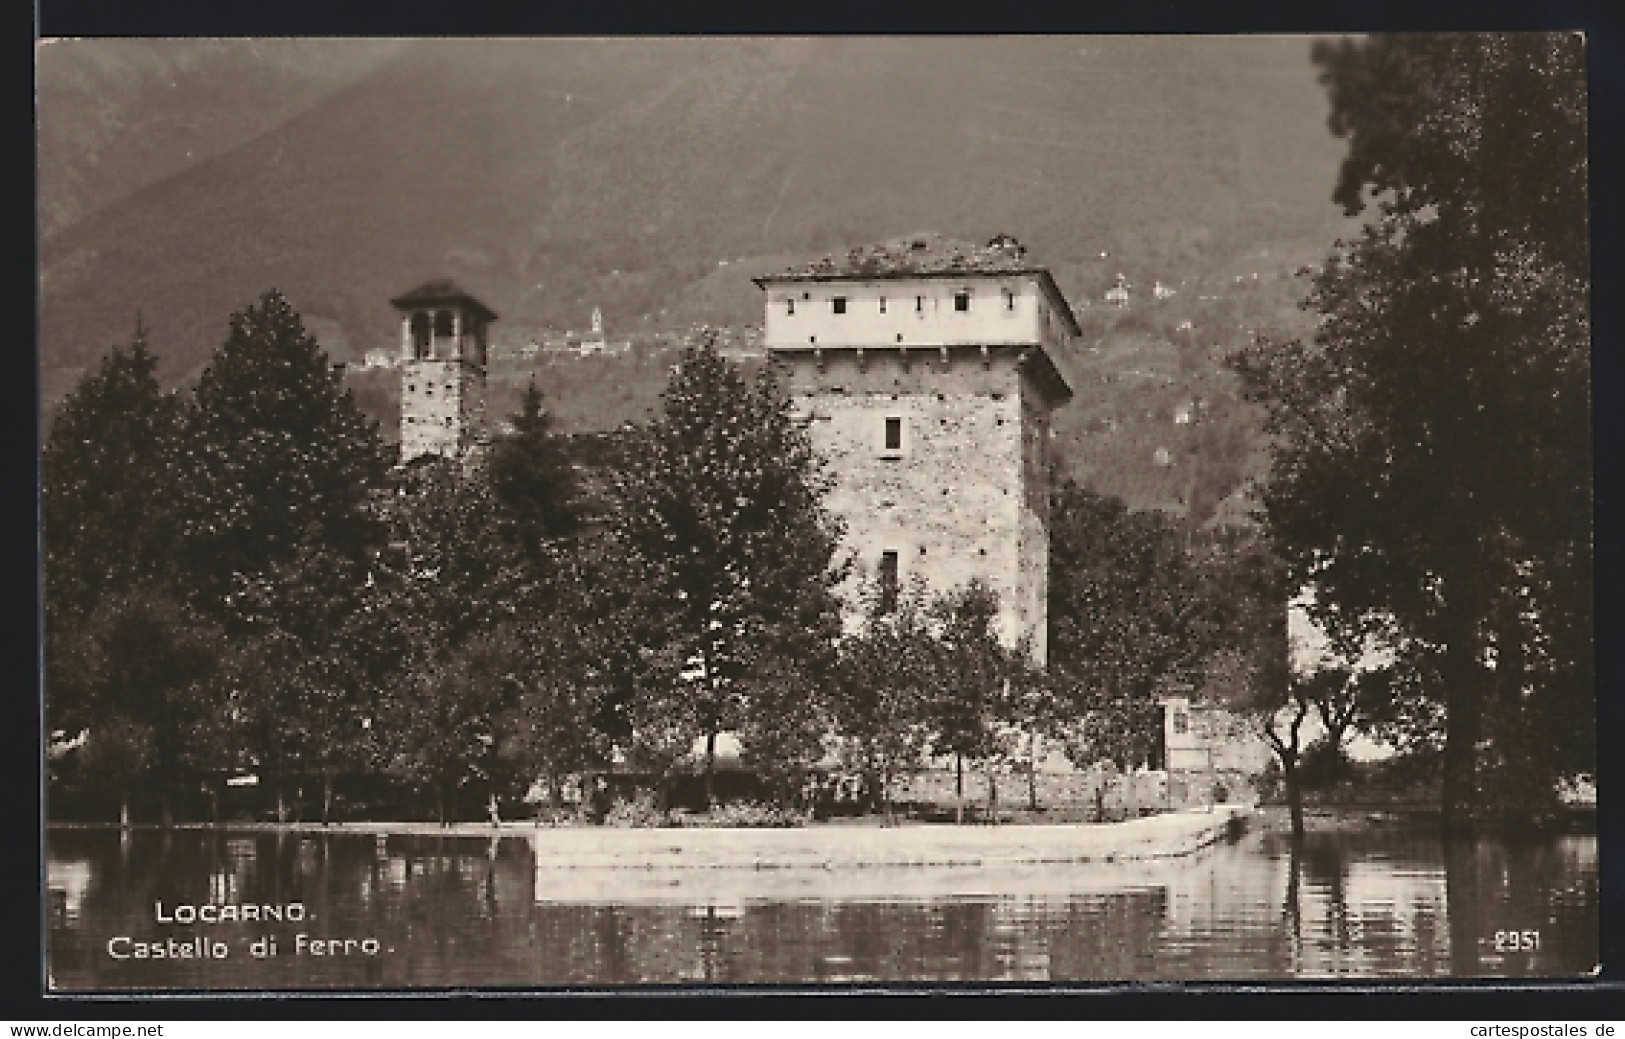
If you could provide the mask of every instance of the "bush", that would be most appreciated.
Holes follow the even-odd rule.
[[[533,821],[535,826],[542,828],[571,828],[589,826],[595,822],[590,806],[583,803],[557,808],[543,808],[538,811]],[[633,823],[623,823],[619,825],[638,825]],[[606,818],[605,825],[609,824]]]
[[[604,816],[603,825],[621,828],[653,828],[668,825],[667,815],[658,809],[656,795],[651,792],[639,792],[629,799],[618,796]]]
[[[672,814],[671,824],[680,827],[786,828],[806,826],[808,815],[805,811],[762,802],[744,801],[715,806],[706,812],[695,813],[677,812]]]

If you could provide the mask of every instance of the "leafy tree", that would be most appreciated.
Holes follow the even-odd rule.
[[[296,716],[300,689],[293,676],[301,655],[294,641],[274,630],[267,634],[236,635],[223,659],[211,692],[189,730],[195,755],[208,754],[204,764],[222,772],[247,770],[272,789],[277,822],[287,821],[290,811],[286,788],[299,770],[301,720]]]
[[[1326,669],[1332,676],[1315,689],[1312,705],[1320,722],[1323,742],[1335,771],[1341,770],[1348,761],[1344,752],[1344,739],[1351,731],[1364,731],[1372,728],[1370,719],[1383,713],[1394,688],[1394,676],[1390,668],[1363,669],[1346,665],[1339,665]]]
[[[182,408],[173,396],[162,393],[155,376],[156,358],[147,350],[146,331],[139,323],[130,345],[112,347],[95,372],[84,377],[58,411],[42,455],[42,504],[47,619],[51,628],[90,613],[104,595],[152,585],[166,577],[170,524],[165,520],[159,491],[168,478],[165,466]]]
[[[555,809],[561,804],[564,777],[603,768],[612,756],[610,736],[598,726],[605,702],[612,696],[613,673],[600,662],[591,619],[561,611],[534,618],[517,629],[523,648],[516,658],[516,693],[499,722],[497,740],[498,760],[505,774],[516,776],[526,788],[537,776],[544,780]]]
[[[535,554],[543,540],[567,535],[577,528],[574,473],[558,436],[551,431],[551,418],[542,406],[542,396],[533,378],[523,393],[520,412],[513,416],[514,434],[495,443],[490,460],[490,481],[495,498],[512,516],[515,533],[529,553]]]
[[[383,498],[382,517],[389,546],[370,567],[374,587],[386,589],[391,616],[421,649],[432,654],[453,649],[469,638],[519,620],[529,609],[545,604],[548,593],[516,548],[510,525],[495,501],[483,472],[442,458],[425,456],[390,477],[390,493]]]
[[[315,340],[306,333],[298,315],[279,293],[272,291],[232,319],[229,335],[201,377],[186,415],[173,490],[173,506],[188,588],[200,609],[236,623],[230,596],[237,581],[254,579],[293,558],[307,539],[338,555],[360,560],[377,536],[366,497],[385,471],[385,457],[376,427],[363,417]]]
[[[839,630],[839,607],[834,590],[843,573],[835,563],[839,527],[821,503],[829,482],[804,432],[797,426],[770,370],[751,386],[708,337],[684,352],[663,394],[661,413],[644,429],[621,484],[615,535],[627,554],[645,613],[668,618],[655,643],[648,643],[646,691],[655,698],[641,713],[667,731],[666,748],[702,736],[706,739],[706,784],[710,798],[717,734],[739,728],[749,714],[747,678],[767,673],[789,660],[809,672],[828,665]]]
[[[152,771],[156,762],[155,737],[152,727],[138,723],[117,714],[110,714],[88,736],[80,751],[79,773],[93,786],[117,792],[119,800],[119,820],[121,828],[129,828],[131,820],[129,802],[131,788]]]
[[[1159,694],[1195,683],[1214,644],[1212,626],[1198,576],[1188,562],[1177,525],[1159,513],[1131,513],[1121,500],[1100,496],[1063,479],[1052,490],[1049,602],[1051,684],[1073,722],[1065,736],[1068,755],[1081,766],[1109,757],[1123,766],[1152,757],[1160,729]]]
[[[516,632],[541,601],[532,571],[525,566],[481,471],[439,458],[423,458],[396,474],[383,508],[389,545],[370,566],[368,600],[346,633],[371,665],[365,680],[376,712],[371,729],[375,757],[385,772],[434,793],[442,822],[455,790],[469,782],[483,778],[492,797],[503,766],[497,757],[498,719],[514,707],[528,654]]]
[[[1524,761],[1527,788],[1548,790],[1557,771],[1591,764],[1592,697],[1588,266],[1586,226],[1586,100],[1583,43],[1574,35],[1393,36],[1317,47],[1316,58],[1332,99],[1331,129],[1350,141],[1335,196],[1350,214],[1369,213],[1361,236],[1341,246],[1315,280],[1305,305],[1322,318],[1311,341],[1263,344],[1239,357],[1239,369],[1267,411],[1277,447],[1263,505],[1267,522],[1295,587],[1315,586],[1317,619],[1329,632],[1392,625],[1396,651],[1416,663],[1414,694],[1436,700],[1445,719],[1443,803],[1447,825],[1464,824],[1481,807],[1481,752]]]
[[[222,732],[274,788],[279,820],[288,815],[287,784],[296,783],[301,803],[305,779],[320,782],[322,822],[330,820],[335,782],[340,775],[364,769],[370,760],[368,732],[377,688],[403,657],[409,630],[397,624],[393,633],[387,625],[401,616],[388,608],[398,602],[379,581],[388,571],[370,560],[329,548],[313,524],[288,559],[272,561],[264,571],[236,575],[229,596],[236,638],[242,650],[234,659],[234,681],[213,690],[218,702],[209,724]],[[222,762],[240,768],[243,762]]]
[[[916,582],[898,596],[894,609],[879,608],[886,591],[876,586],[870,597],[871,607],[861,629],[842,640],[840,664],[832,706],[836,731],[844,742],[846,762],[862,771],[889,819],[892,813],[890,790],[894,779],[918,767],[930,743],[930,715],[937,687],[941,647],[932,633],[923,584]]]
[[[627,553],[611,532],[601,530],[571,541],[557,568],[555,613],[572,623],[581,640],[580,659],[589,661],[600,693],[594,702],[593,729],[610,745],[612,759],[616,749],[629,754],[658,774],[664,774],[692,745],[693,736],[680,747],[672,747],[662,733],[671,731],[659,714],[669,689],[663,679],[677,667],[670,661],[671,651],[660,649],[674,642],[667,635],[671,622],[638,581],[636,568],[627,566]]]
[[[798,781],[819,764],[826,755],[825,741],[832,728],[830,697],[827,690],[833,675],[828,672],[815,676],[789,660],[767,660],[742,680],[745,709],[739,731],[742,762],[766,781],[774,801],[783,806],[793,801],[800,787]]]
[[[170,814],[170,798],[187,763],[187,738],[196,709],[193,695],[197,686],[214,674],[223,650],[219,631],[167,596],[144,588],[106,597],[61,647],[66,652],[55,674],[63,707],[52,724],[74,732],[88,730],[84,774],[119,794],[126,818],[129,791],[148,780],[159,796],[166,822]]]
[[[495,797],[494,784],[500,765],[496,752],[500,720],[509,713],[518,695],[515,662],[523,656],[506,628],[472,638],[452,651],[436,657],[417,655],[381,696],[378,725],[379,755],[385,772],[434,795],[438,820],[444,825],[455,816],[454,799],[457,789],[483,780],[488,797]]]
[[[1025,644],[1012,650],[1002,644],[997,630],[998,596],[980,580],[973,580],[970,584],[940,597],[931,610],[937,627],[938,650],[928,710],[932,731],[931,748],[935,755],[951,755],[955,758],[957,815],[963,821],[963,764],[984,765],[989,782],[989,810],[997,804],[995,765],[1012,757],[1018,738],[1016,726],[1026,720],[1016,716],[1020,701],[1014,691],[1026,688],[1021,675],[1023,659],[1031,653]]]

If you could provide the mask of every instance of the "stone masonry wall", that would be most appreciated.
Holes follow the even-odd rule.
[[[979,576],[1000,596],[1002,634],[1010,644],[1028,632],[1042,654],[1047,552],[1041,521],[1031,510],[1032,448],[1024,445],[1023,395],[1029,392],[1012,355],[994,353],[985,361],[975,351],[953,351],[945,364],[937,349],[900,353],[883,349],[867,351],[861,364],[852,351],[827,353],[821,362],[809,354],[779,355],[788,373],[787,388],[798,411],[807,417],[810,439],[829,466],[837,484],[826,504],[847,523],[845,547],[857,554],[856,573],[844,592],[851,606],[850,621],[861,616],[863,588],[872,586],[884,551],[898,552],[900,581],[905,587],[916,574],[924,578],[933,596],[956,588]],[[902,450],[889,454],[885,448],[886,418],[902,419]]]
[[[1047,602],[1049,551],[1049,412],[1029,387],[1025,387],[1021,404],[1021,475],[1023,490],[1018,533],[1019,590],[1022,597],[1017,606],[1027,611],[1027,616],[1039,619],[1032,629],[1034,658],[1041,663],[1047,662]]]
[[[1162,811],[1200,808],[1215,804],[1257,801],[1256,777],[1236,770],[1195,773],[1181,772],[1129,772],[1095,769],[1071,769],[1064,771],[1040,770],[1030,781],[1025,771],[1003,770],[997,776],[997,805],[1001,810],[1026,809],[1033,801],[1052,821],[1075,822],[1114,821]],[[890,792],[894,801],[930,806],[939,811],[951,810],[957,803],[955,774],[950,766],[919,770],[895,779]],[[965,804],[979,809],[988,802],[988,776],[981,768],[966,768],[963,778]]]
[[[484,420],[484,373],[478,368],[460,360],[411,360],[403,365],[401,408],[401,460],[406,461],[430,453],[456,458],[479,436]]]

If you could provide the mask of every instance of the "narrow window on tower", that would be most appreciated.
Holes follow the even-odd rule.
[[[1004,293],[1007,311],[1015,311],[1015,302],[1016,296],[1013,290],[1006,289]]]
[[[899,588],[899,553],[894,550],[887,550],[882,552],[878,571],[879,613],[892,613],[897,607]]]
[[[916,295],[916,313],[923,313],[924,307],[924,299],[923,295]]]
[[[842,314],[846,313],[846,297],[842,296],[836,296],[831,299],[833,313],[838,314]]]
[[[884,457],[896,458],[900,456],[902,451],[902,417],[890,416],[885,418],[883,447]]]
[[[954,310],[957,312],[968,312],[970,308],[970,295],[968,291],[956,292],[953,297],[954,301]]]
[[[885,297],[879,297],[879,312],[883,314],[887,312],[887,301]]]
[[[787,316],[794,316],[795,312],[795,301],[792,297],[785,300],[786,312]]]

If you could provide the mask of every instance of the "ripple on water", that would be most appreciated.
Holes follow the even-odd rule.
[[[1311,835],[1297,854],[1276,834],[1256,833],[1190,857],[1102,866],[1033,866],[992,880],[958,868],[869,870],[848,889],[800,885],[792,871],[689,871],[617,887],[610,877],[600,898],[562,901],[525,839],[332,833],[317,840],[280,841],[273,835],[138,832],[124,843],[111,831],[52,831],[48,843],[49,951],[52,982],[61,989],[178,988],[254,989],[658,983],[878,983],[926,981],[1101,981],[1320,977],[1571,976],[1587,972],[1598,959],[1595,836],[1569,835],[1525,844],[1482,841],[1446,854],[1436,837],[1368,830]],[[152,902],[304,902],[307,937],[377,937],[378,956],[317,957],[293,952],[301,925],[217,924],[208,934],[230,946],[229,957],[204,960],[114,960],[106,943],[119,934],[154,941],[195,937],[196,931],[153,921]],[[1493,936],[1501,929],[1540,929],[1541,948],[1522,955],[1496,951]],[[268,933],[279,942],[276,957],[253,958],[249,944]]]

